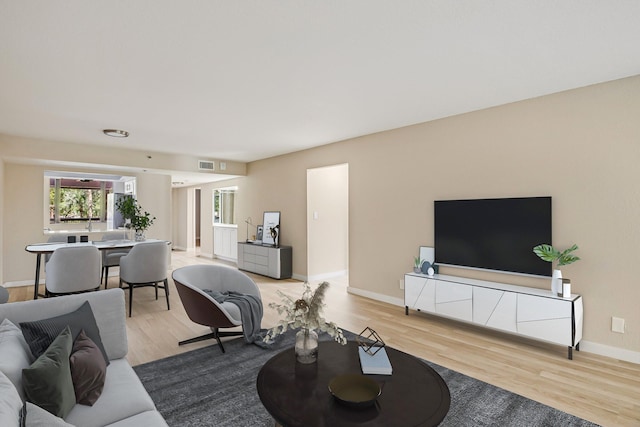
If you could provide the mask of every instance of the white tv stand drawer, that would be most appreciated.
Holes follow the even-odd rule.
[[[568,347],[568,358],[572,359],[572,349],[579,350],[579,344],[582,338],[583,314],[582,296],[573,294],[570,298],[557,297],[550,291],[534,288],[442,275],[427,276],[415,273],[406,273],[405,278],[405,314],[409,315],[409,308],[490,328],[566,346]]]

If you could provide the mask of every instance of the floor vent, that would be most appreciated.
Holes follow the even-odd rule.
[[[199,170],[204,170],[213,171],[215,170],[214,163],[213,161],[209,161],[199,160],[198,167]]]

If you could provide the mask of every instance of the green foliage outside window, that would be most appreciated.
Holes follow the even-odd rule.
[[[103,211],[103,195],[101,190],[97,189],[59,188],[59,195],[58,210],[59,218],[57,222],[55,216],[56,210],[56,190],[52,186],[49,193],[49,201],[50,223],[61,222],[73,223],[76,222],[87,222],[90,216],[92,220],[98,220],[102,217]]]

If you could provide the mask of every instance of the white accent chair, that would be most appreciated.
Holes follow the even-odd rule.
[[[118,267],[120,264],[120,258],[128,253],[130,249],[126,248],[119,248],[117,249],[102,249],[102,272],[101,281],[104,276],[104,287],[107,289],[109,273],[109,267]],[[118,231],[114,232],[108,232],[103,235],[101,241],[126,240],[126,231]]]
[[[167,309],[170,310],[168,278],[169,260],[169,246],[168,242],[162,241],[158,242],[140,243],[131,248],[128,254],[120,258],[120,286],[122,289],[124,283],[128,284],[129,294],[129,318],[132,314],[133,289],[137,287],[153,286],[155,289],[156,301],[158,298],[158,288],[164,289],[167,303]],[[165,283],[162,287],[157,285],[161,282]]]
[[[175,269],[172,276],[177,290],[188,317],[194,322],[211,328],[211,333],[179,342],[179,346],[208,339],[215,338],[223,354],[225,350],[220,339],[222,337],[243,335],[243,331],[219,331],[219,328],[231,328],[242,326],[241,312],[237,305],[230,302],[219,303],[202,289],[206,289],[220,292],[231,291],[255,296],[261,300],[260,290],[253,280],[247,275],[235,268],[219,265],[194,265]]]
[[[83,246],[72,246],[59,248],[54,251],[51,256],[45,267],[46,278],[45,281],[45,296],[60,294],[76,293],[97,290],[101,284],[101,257],[98,249],[94,246]]]

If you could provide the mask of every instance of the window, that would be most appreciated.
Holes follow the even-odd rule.
[[[235,217],[235,198],[237,187],[230,187],[213,190],[213,224],[236,224]]]
[[[93,221],[106,221],[106,195],[113,192],[113,187],[112,182],[89,180],[91,179],[74,179],[50,178],[49,191],[49,221],[51,224],[60,223],[75,223]]]
[[[73,224],[93,222],[106,222],[113,214],[113,203],[108,203],[115,193],[122,193],[125,189],[125,184],[133,182],[135,186],[134,178],[109,175],[89,174],[83,174],[68,172],[61,172],[45,171],[45,182],[48,186],[49,192],[48,198],[49,206],[47,223],[52,224]]]

